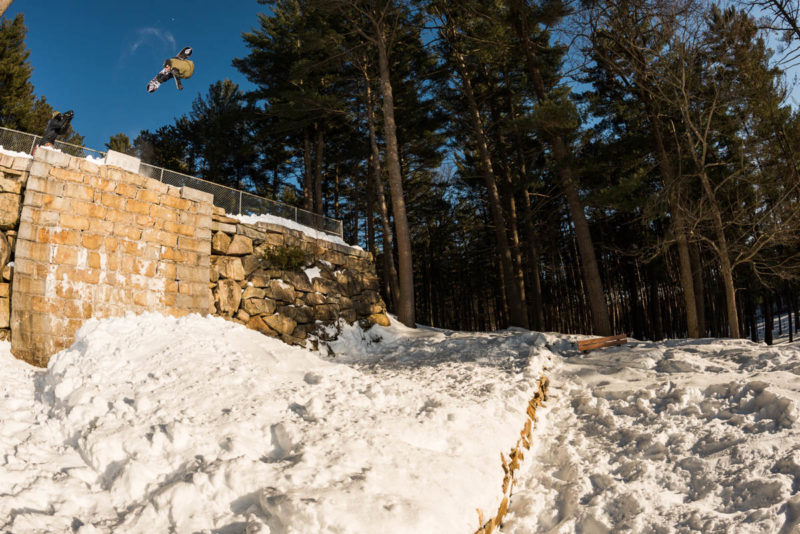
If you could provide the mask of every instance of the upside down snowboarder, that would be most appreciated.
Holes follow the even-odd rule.
[[[190,78],[194,70],[194,62],[188,59],[192,53],[192,47],[184,47],[175,57],[165,60],[163,69],[147,84],[147,92],[152,93],[164,82],[172,78],[174,79],[178,90],[184,89],[180,80]]]

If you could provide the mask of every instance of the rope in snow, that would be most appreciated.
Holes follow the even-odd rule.
[[[503,518],[507,512],[512,490],[515,482],[515,475],[520,466],[524,456],[522,449],[529,450],[532,443],[532,426],[536,419],[536,409],[547,400],[547,391],[549,384],[549,380],[546,376],[542,375],[538,382],[538,388],[529,402],[526,411],[527,417],[519,438],[515,446],[511,451],[507,460],[505,455],[501,452],[500,454],[504,475],[502,486],[503,498],[495,516],[484,522],[482,509],[477,509],[479,527],[474,534],[491,534],[496,527],[500,526]]]

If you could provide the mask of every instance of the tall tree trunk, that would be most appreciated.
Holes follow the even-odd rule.
[[[690,250],[693,284],[695,295],[697,314],[697,320],[699,335],[701,337],[706,337],[705,312],[705,290],[703,276],[702,261],[699,246],[695,244],[691,246]]]
[[[698,307],[693,275],[690,247],[687,235],[685,219],[682,211],[681,198],[681,185],[677,181],[677,177],[666,149],[663,136],[663,125],[653,109],[649,97],[643,92],[641,95],[652,123],[652,131],[660,172],[665,186],[669,191],[668,200],[672,217],[672,230],[676,241],[678,252],[680,281],[683,292],[684,306],[687,322],[688,334],[689,338],[697,338],[701,336],[698,321]]]
[[[0,0],[0,16],[4,15],[3,14],[10,5],[12,2],[12,0]]]
[[[728,317],[729,335],[733,338],[740,338],[739,324],[732,267],[720,209],[707,174],[704,170],[700,175],[701,182],[712,214],[712,220],[716,237],[716,249],[720,262],[720,273],[722,277],[725,291],[726,307]]]
[[[788,294],[789,296],[787,304],[787,322],[789,338],[789,342],[792,343],[793,341],[793,333],[792,304],[793,299],[794,301],[794,296],[793,291],[790,290]]]
[[[767,345],[773,345],[773,329],[774,325],[771,296],[769,290],[764,290],[762,304],[762,312],[764,323],[764,340]]]
[[[277,164],[273,170],[272,191],[273,195],[273,199],[276,200],[279,198],[280,190],[280,177],[278,171],[278,166]]]
[[[502,277],[509,311],[509,325],[528,328],[526,313],[517,284],[512,263],[511,251],[506,232],[506,222],[502,210],[497,183],[480,114],[463,56],[458,50],[454,50],[453,54],[461,82],[462,91],[467,101],[473,133],[480,154],[482,175],[487,188],[489,209],[491,214],[495,232],[495,236]],[[452,44],[455,42],[454,30],[450,27],[447,31]]]
[[[532,200],[527,184],[528,179],[527,166],[523,145],[523,138],[516,120],[517,114],[511,93],[510,84],[506,84],[509,113],[512,120],[512,129],[514,145],[518,160],[517,165],[518,177],[521,187],[520,215],[526,241],[525,254],[527,258],[528,267],[527,271],[529,282],[526,288],[532,290],[531,301],[528,307],[528,318],[532,328],[536,330],[543,330],[544,326],[541,280],[539,270],[539,256],[531,206]]]
[[[534,226],[533,227],[532,214],[530,208],[530,193],[526,188],[523,193],[522,212],[522,217],[526,235],[527,245],[525,250],[528,257],[530,287],[533,293],[530,313],[528,318],[532,318],[532,325],[535,330],[544,330],[544,325],[543,302],[541,282],[539,268],[540,262]]]
[[[324,135],[322,127],[318,124],[315,124],[316,135],[315,142],[315,152],[313,183],[313,211],[318,214],[322,215],[323,211],[322,178],[322,171],[324,159]]]
[[[367,243],[368,251],[374,255],[376,255],[374,214],[375,212],[375,197],[374,162],[374,158],[371,149],[367,157],[368,162],[367,179],[367,187],[365,203],[365,211],[367,227]]]
[[[649,295],[648,302],[650,310],[649,315],[652,322],[652,335],[654,341],[658,341],[664,338],[663,321],[661,310],[659,291],[660,280],[655,266],[651,265],[649,269]]]
[[[390,79],[389,62],[382,25],[376,27],[379,64],[386,150],[386,163],[389,180],[398,256],[399,274],[399,295],[397,303],[398,319],[408,327],[415,327],[414,283],[411,241],[403,193],[395,119],[393,93]]]
[[[380,216],[382,229],[384,273],[387,294],[389,298],[389,305],[393,308],[397,304],[399,280],[395,263],[392,240],[391,223],[385,196],[383,182],[381,176],[380,154],[377,140],[374,111],[374,99],[371,87],[371,80],[365,67],[364,71],[365,83],[365,94],[370,145],[370,160],[372,164],[370,170],[371,176]]]
[[[506,219],[512,264],[513,281],[516,286],[516,290],[520,300],[525,328],[530,328],[527,305],[526,290],[524,279],[524,269],[518,228],[519,222],[514,191],[514,186],[508,164],[508,158],[506,150],[506,140],[501,128],[494,128],[495,136],[495,149],[498,161],[498,173],[501,198],[504,202]],[[500,115],[497,105],[492,105],[492,118],[496,124],[500,122]]]
[[[564,139],[559,134],[550,134],[547,139],[557,166],[561,184],[575,229],[583,276],[592,314],[592,324],[596,334],[603,335],[612,335],[612,330],[605,295],[588,223],[585,216],[584,207],[580,200],[573,169],[569,159]],[[526,19],[521,9],[520,0],[512,0],[510,4],[515,28],[525,55],[526,65],[537,99],[541,102],[547,101],[547,94],[538,59],[530,43]]]
[[[312,156],[312,148],[310,134],[308,127],[304,129],[304,154],[303,152],[304,169],[303,208],[308,211],[313,211],[313,179]]]

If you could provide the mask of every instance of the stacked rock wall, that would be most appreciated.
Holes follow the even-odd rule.
[[[341,319],[351,324],[358,321],[367,326],[374,324],[389,325],[385,306],[379,294],[379,284],[371,254],[358,248],[307,235],[301,231],[270,223],[244,224],[217,211],[213,217],[212,230],[211,284],[214,296],[214,313],[291,344],[304,345],[308,335],[325,338],[329,333],[329,327]],[[270,252],[277,250],[294,251],[299,264],[292,270],[276,263]]]
[[[30,160],[26,158],[14,157],[0,153],[0,320],[0,340],[7,340],[10,336],[10,303],[11,297],[10,284],[13,270],[11,262],[17,233],[22,202],[22,197],[27,179]]]

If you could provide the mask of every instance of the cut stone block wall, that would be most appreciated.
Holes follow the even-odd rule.
[[[173,187],[114,166],[100,165],[56,151],[39,149],[29,165],[15,248],[10,320],[12,354],[36,365],[45,365],[52,354],[70,345],[77,330],[86,319],[123,315],[127,312],[154,311],[172,315],[207,312],[210,301],[209,280],[212,195],[188,188]]]

